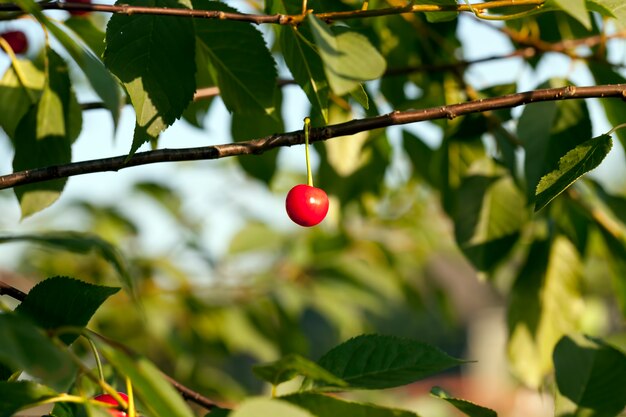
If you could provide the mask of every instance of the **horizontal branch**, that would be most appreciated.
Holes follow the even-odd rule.
[[[452,119],[464,115],[520,106],[536,102],[572,99],[603,98],[613,98],[626,100],[626,84],[579,87],[571,86],[531,91],[449,105],[417,110],[397,111],[375,117],[359,119],[311,129],[310,142],[316,142],[396,125],[401,125],[436,119]],[[122,170],[126,168],[153,163],[217,159],[234,156],[260,154],[276,148],[304,144],[303,130],[298,131],[276,134],[249,141],[193,148],[173,149],[163,149],[136,153],[131,157],[121,156],[78,162],[62,165],[30,169],[0,176],[0,189],[4,189],[33,183],[91,173]]]
[[[299,24],[305,18],[305,14],[290,15],[284,14],[267,15],[207,10],[196,10],[180,8],[145,7],[141,6],[92,4],[88,3],[57,2],[39,3],[42,10],[88,11],[96,12],[115,13],[131,15],[136,14],[144,14],[239,21],[260,24],[273,24],[288,25]],[[483,13],[488,10],[510,7],[523,7],[534,6],[538,8],[543,6],[546,0],[496,0],[484,3],[448,5],[424,4],[415,4],[411,2],[405,6],[393,7],[369,10],[358,10],[337,12],[313,13],[320,19],[328,21],[375,17],[410,13],[427,12],[466,12]],[[0,4],[0,12],[21,11],[20,7],[15,4]]]

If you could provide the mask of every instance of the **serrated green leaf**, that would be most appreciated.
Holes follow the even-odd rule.
[[[554,362],[557,385],[561,393],[583,409],[590,409],[595,412],[591,415],[604,417],[617,416],[626,406],[626,355],[621,351],[599,340],[587,338],[563,336],[554,349]]]
[[[126,353],[103,344],[100,350],[103,355],[116,370],[121,375],[128,377],[132,382],[135,395],[140,398],[148,414],[155,417],[194,417],[193,413],[179,394],[154,364],[144,357],[131,357]]]
[[[216,80],[219,87],[222,100],[231,113],[249,113],[274,115],[277,111],[275,99],[277,73],[274,60],[265,43],[262,34],[251,25],[247,23],[222,20],[199,20],[195,22],[197,39],[216,73]],[[220,2],[204,2],[200,0],[194,0],[193,4],[195,9],[235,12],[238,11]]]
[[[435,347],[417,341],[390,336],[376,335],[362,335],[349,340],[332,349],[320,358],[318,364],[333,374],[347,382],[351,388],[366,389],[381,389],[402,386],[464,363],[464,361],[452,357]],[[329,387],[333,385],[319,381],[316,386]]]
[[[121,281],[133,295],[133,283],[130,275],[123,257],[116,247],[95,235],[72,232],[48,232],[34,235],[0,235],[0,243],[20,241],[28,241],[52,247],[77,253],[87,253],[93,251],[97,253],[113,266],[119,275]]]
[[[298,376],[304,376],[311,380],[324,382],[334,386],[347,386],[348,384],[317,364],[297,354],[291,354],[271,363],[254,366],[253,371],[257,376],[273,385],[277,385],[281,383],[292,379]]]
[[[12,313],[0,314],[0,357],[0,361],[14,369],[20,369],[60,392],[65,392],[75,377],[76,366],[68,352],[57,347],[39,328],[35,326],[28,319]]]
[[[524,197],[510,177],[491,177],[479,175],[472,175],[464,179],[457,193],[459,201],[454,217],[456,241],[463,252],[478,270],[490,270],[507,255],[517,241],[522,227],[527,217]]]
[[[9,66],[0,81],[0,95],[3,99],[0,102],[0,126],[14,142],[16,133],[15,132],[20,121],[38,99],[45,84],[45,78],[44,73],[40,68],[36,67],[32,61],[28,60],[23,60],[18,58],[12,66]],[[17,65],[20,73],[25,77],[21,80],[18,78],[13,65]]]
[[[361,82],[377,79],[382,76],[386,68],[386,61],[371,44],[366,37],[345,27],[330,27],[312,14],[308,14],[306,20],[310,28],[324,66],[326,77],[333,92],[338,95],[344,95],[356,89]]]
[[[279,39],[280,45],[285,61],[295,80],[305,93],[311,104],[314,112],[317,112],[324,122],[328,123],[328,101],[329,87],[328,82],[324,73],[324,67],[320,56],[314,48],[310,40],[312,36],[307,27],[303,26],[297,29],[292,26],[288,26],[279,28]]]
[[[586,0],[548,0],[548,7],[552,3],[565,12],[577,20],[586,28],[590,30],[591,28],[591,22],[588,10],[587,11]]]
[[[102,303],[110,296],[118,292],[119,288],[94,285],[67,277],[52,277],[41,282],[32,288],[25,299],[17,307],[15,311],[23,316],[30,318],[34,323],[46,330],[52,330],[62,327],[75,327],[80,328],[86,326],[90,319]],[[72,343],[79,335],[73,334],[60,335],[61,340],[68,344]]]
[[[446,401],[468,416],[473,417],[497,417],[497,413],[493,410],[473,403],[469,401],[452,397],[444,390],[439,387],[433,387],[430,392],[434,396]]]
[[[544,376],[552,370],[552,351],[557,342],[564,334],[576,331],[579,324],[579,318],[582,313],[583,302],[580,296],[579,284],[582,268],[581,262],[575,247],[566,238],[559,236],[552,241],[542,240],[533,242],[525,262],[521,269],[513,287],[508,312],[509,339],[508,344],[508,354],[513,372],[526,384],[535,388],[541,385]]]
[[[0,417],[12,417],[14,413],[35,403],[58,395],[55,391],[48,387],[31,381],[18,381],[16,382],[0,382]]]
[[[276,399],[264,398],[253,398],[245,401],[235,410],[228,414],[229,417],[314,417],[309,412],[301,408]]]
[[[321,394],[309,393],[300,393],[281,397],[277,400],[285,401],[307,410],[317,417],[335,417],[339,416],[362,417],[418,417],[415,413],[408,411],[383,407],[371,404],[344,401],[340,399]]]
[[[196,71],[194,26],[192,20],[173,17],[153,15],[132,15],[114,14],[109,21],[106,32],[106,49],[104,55],[105,66],[124,84],[129,95],[136,114],[136,127],[130,154],[134,153],[143,143],[156,140],[159,134],[181,116],[193,98],[196,89],[195,78]],[[176,0],[134,0],[123,3],[135,6],[181,8],[186,7]]]
[[[608,154],[612,146],[612,138],[608,135],[602,135],[591,139],[577,146],[562,157],[559,161],[558,168],[542,177],[536,189],[535,207],[535,211],[539,211],[576,181],[579,178],[586,173],[596,168],[604,159]]]

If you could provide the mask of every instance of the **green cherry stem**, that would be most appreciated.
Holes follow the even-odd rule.
[[[309,142],[310,122],[310,118],[305,116],[304,121],[304,125],[305,147],[305,152],[307,172],[307,185],[313,187],[313,182],[312,175],[310,163],[309,148]]]
[[[99,354],[97,348],[95,344],[88,335],[84,332],[82,334],[86,339],[92,351],[96,364],[98,372],[99,380],[104,382],[105,380],[103,369]]]

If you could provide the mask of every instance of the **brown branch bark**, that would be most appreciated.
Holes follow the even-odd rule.
[[[283,25],[300,23],[306,15],[302,14],[294,15],[279,14],[273,15],[254,14],[175,8],[145,7],[138,6],[93,4],[57,2],[40,3],[41,10],[88,11],[127,14],[144,14],[211,19],[230,20],[261,24],[278,24]],[[352,11],[319,13],[314,15],[325,21],[342,20],[421,12],[474,12],[481,13],[488,10],[510,7],[523,7],[534,6],[538,8],[543,6],[546,0],[497,0],[486,3],[447,5],[421,4],[409,4],[405,6],[384,8],[371,10],[356,10]],[[16,4],[0,4],[0,12],[17,11],[22,11]]]
[[[338,124],[311,129],[310,143],[396,125],[401,125],[436,119],[453,119],[463,115],[519,106],[537,102],[573,99],[602,98],[613,98],[626,100],[626,84],[579,87],[570,86],[566,87],[537,90],[443,106],[417,110],[397,111],[374,117],[354,120]],[[135,166],[164,162],[219,159],[233,156],[259,154],[284,146],[291,146],[304,143],[304,133],[300,130],[280,134],[276,134],[249,141],[193,148],[173,149],[162,149],[137,153],[131,157],[121,156],[78,162],[56,166],[37,168],[0,176],[0,189],[8,188],[55,179],[97,172],[116,171]]]

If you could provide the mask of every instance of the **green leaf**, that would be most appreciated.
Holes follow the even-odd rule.
[[[54,397],[58,394],[50,388],[31,381],[20,381],[16,382],[0,382],[0,417],[11,417],[19,410],[43,400]]]
[[[578,253],[572,243],[562,236],[557,236],[554,241],[542,240],[533,242],[525,262],[521,269],[513,287],[508,312],[509,339],[508,346],[508,354],[513,372],[526,384],[535,388],[540,386],[545,375],[552,371],[552,351],[557,342],[564,334],[576,331],[579,325],[579,320],[583,307],[583,302],[580,295],[579,284],[583,268]]]
[[[11,139],[15,141],[15,132],[20,121],[38,99],[44,86],[45,80],[44,72],[31,61],[18,58],[13,65],[18,65],[20,74],[25,78],[19,79],[13,66],[9,66],[0,81],[0,95],[3,99],[0,102],[0,125]]]
[[[215,70],[217,84],[220,89],[220,95],[227,108],[233,113],[263,114],[274,115],[277,111],[275,99],[277,73],[274,60],[266,45],[261,33],[248,23],[223,20],[197,19],[195,23],[197,40],[201,47],[201,51],[205,54]],[[219,2],[208,2],[196,0],[192,2],[195,9],[235,12],[237,10]]]
[[[558,343],[554,350],[554,363],[556,375],[556,381],[560,392],[575,403],[581,408],[594,410],[594,414],[584,414],[598,416],[617,416],[626,406],[626,355],[621,351],[597,339],[564,336]]]
[[[302,26],[297,29],[293,26],[287,25],[288,26],[279,28],[279,39],[280,45],[285,61],[295,80],[305,93],[312,106],[313,111],[318,113],[324,123],[328,123],[328,104],[329,86],[324,71],[324,66],[320,56],[314,48],[311,40],[312,36],[307,26]]]
[[[165,378],[163,374],[156,368],[154,364],[144,357],[132,357],[126,353],[103,344],[100,351],[103,355],[116,370],[121,375],[128,377],[132,382],[135,395],[140,398],[148,414],[155,417],[193,417],[194,415],[181,396]]]
[[[591,22],[588,10],[587,11],[586,0],[551,0],[545,3],[549,6],[552,2],[559,8],[577,20],[587,29],[591,30]]]
[[[579,178],[586,173],[596,168],[604,159],[608,154],[612,146],[612,138],[608,135],[602,135],[591,139],[577,146],[562,157],[559,161],[558,168],[541,178],[536,190],[535,211],[539,211],[551,201],[571,185]]]
[[[25,299],[17,307],[15,311],[20,314],[31,319],[36,324],[46,330],[52,330],[62,327],[84,327],[102,303],[110,296],[118,292],[119,288],[94,285],[67,277],[52,277],[41,282],[32,288]],[[72,343],[79,335],[73,334],[60,335],[61,340],[68,344]]]
[[[121,281],[132,294],[133,292],[133,282],[126,265],[126,261],[116,247],[95,235],[72,232],[50,232],[33,235],[0,235],[0,244],[3,243],[21,241],[28,241],[60,249],[82,254],[94,251],[113,266],[119,275]]]
[[[15,151],[13,162],[13,168],[15,172],[34,168],[66,164],[71,162],[71,142],[68,138],[60,136],[48,136],[41,139],[37,139],[37,124],[38,106],[33,106],[20,122],[16,130],[16,134]],[[15,187],[13,191],[19,200],[23,219],[47,207],[57,200],[68,179],[64,178]]]
[[[71,17],[64,21],[64,25],[66,26],[79,36],[98,57],[102,57],[105,47],[105,32],[95,25],[92,19],[81,17],[69,16]]]
[[[347,386],[348,384],[342,380],[315,363],[297,354],[290,354],[277,361],[271,363],[254,366],[253,371],[257,376],[273,385],[277,385],[281,383],[292,379],[299,375],[304,376],[313,381],[320,381],[335,386]]]
[[[433,172],[433,160],[435,151],[428,146],[423,140],[414,134],[407,131],[403,131],[403,145],[406,152],[412,163],[413,169],[413,174],[425,180],[431,186],[436,187],[438,182],[434,173]]]
[[[245,400],[235,411],[229,412],[228,417],[313,417],[313,415],[303,409],[279,400],[278,399],[262,398],[254,398]]]
[[[440,387],[433,387],[430,392],[435,397],[443,399],[465,414],[471,417],[497,417],[497,413],[493,410],[482,406],[477,405],[469,401],[452,397]]]
[[[426,18],[429,22],[433,23],[442,22],[453,20],[457,18],[459,12],[429,12],[425,13]],[[429,4],[447,6],[457,6],[458,4],[456,0],[421,0],[419,4]]]
[[[340,96],[349,93],[358,87],[361,82],[377,79],[382,76],[386,68],[386,61],[371,44],[366,37],[345,27],[330,27],[312,14],[308,14],[306,20],[313,34],[318,51],[323,61],[326,77],[333,92]]]
[[[578,145],[592,138],[591,124],[587,107],[584,101],[563,100],[558,102],[538,103],[526,106],[518,123],[518,135],[523,144],[526,153],[525,158],[525,170],[528,200],[534,199],[537,184],[543,176],[557,168],[560,158]],[[564,84],[557,80],[548,85],[542,85],[541,87],[560,86]]]
[[[626,84],[626,79],[609,65],[595,62],[592,60],[588,62],[588,66],[592,74],[597,85],[604,84]],[[610,123],[616,126],[626,123],[626,103],[622,100],[600,100]],[[619,139],[623,147],[626,148],[626,129],[618,129],[615,133]]]
[[[437,348],[417,341],[390,336],[376,335],[363,335],[351,339],[332,349],[320,358],[318,364],[333,374],[349,383],[350,388],[369,389],[379,389],[390,388],[404,385],[464,363],[464,361],[451,357]],[[323,387],[333,385],[319,381],[315,385]]]
[[[522,227],[527,219],[524,197],[510,177],[491,177],[479,175],[472,175],[464,179],[457,193],[459,201],[454,217],[455,229],[455,237],[462,251],[478,270],[490,270],[507,255],[517,241]]]
[[[116,75],[126,88],[136,113],[136,127],[130,154],[134,153],[143,143],[156,140],[160,133],[179,118],[192,100],[196,89],[195,78],[196,71],[194,26],[192,20],[158,15],[134,15],[114,14],[107,25],[106,38],[107,45],[104,55],[104,62],[111,72]],[[123,3],[134,6],[155,7],[186,8],[176,0],[134,0]]]
[[[28,319],[12,313],[0,314],[0,357],[0,361],[14,369],[19,369],[24,371],[60,392],[65,392],[74,379],[76,371],[76,366],[68,352],[57,347],[39,328],[35,326]]]
[[[592,0],[592,3],[599,5],[603,9],[609,11],[617,20],[617,25],[621,28],[626,27],[626,4],[621,0]]]
[[[280,400],[290,403],[307,410],[317,417],[335,417],[339,416],[362,417],[418,417],[413,412],[396,409],[388,408],[371,404],[358,403],[345,401],[340,399],[321,394],[309,393],[300,393],[277,398]]]

